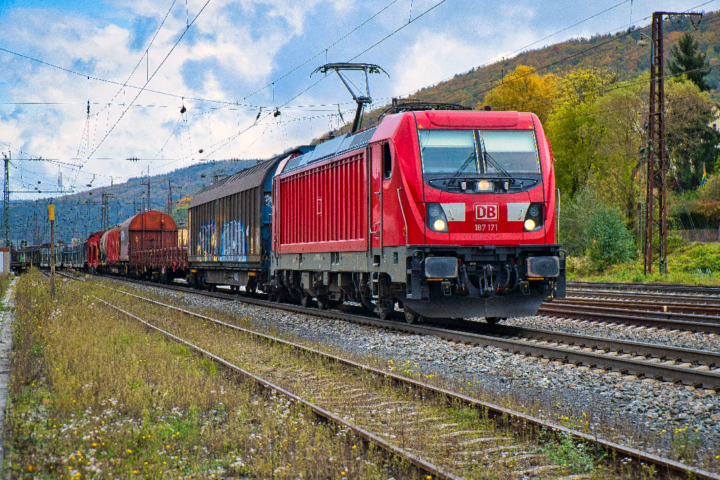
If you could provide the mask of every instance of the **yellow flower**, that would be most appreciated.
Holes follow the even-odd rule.
[[[125,450],[128,452],[126,453],[132,453],[132,450],[130,449]]]

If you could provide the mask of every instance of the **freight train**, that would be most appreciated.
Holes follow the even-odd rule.
[[[209,185],[194,196],[189,206],[187,244],[179,240],[177,225],[170,216],[153,210],[133,216],[117,228],[92,234],[84,246],[85,259],[71,261],[82,268],[168,282],[180,277],[196,288],[213,289],[220,285],[248,292],[263,291],[277,302],[298,302],[324,309],[349,301],[357,302],[385,319],[401,308],[409,324],[425,318],[485,317],[490,324],[507,317],[534,315],[546,297],[565,297],[565,254],[556,240],[556,201],[552,151],[539,120],[533,113],[405,108],[398,108],[383,117],[377,126],[333,138],[314,146],[298,147]]]

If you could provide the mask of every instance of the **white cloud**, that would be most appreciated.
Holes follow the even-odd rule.
[[[399,53],[400,62],[393,68],[395,74],[393,80],[393,94],[398,95],[406,94],[448,78],[451,74],[468,70],[487,59],[489,52],[481,47],[453,37],[448,34],[429,31],[424,31],[417,36],[417,41]]]

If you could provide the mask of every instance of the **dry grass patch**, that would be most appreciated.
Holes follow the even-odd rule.
[[[600,464],[589,446],[577,447],[582,454],[575,455],[565,448],[561,455],[554,455],[556,442],[549,440],[543,446],[537,443],[537,431],[522,424],[499,423],[485,412],[459,404],[448,404],[445,398],[422,398],[418,393],[393,386],[387,378],[350,368],[288,346],[260,339],[256,336],[231,330],[217,324],[149,303],[138,303],[138,299],[100,287],[95,290],[98,295],[156,325],[184,338],[329,410],[403,448],[458,474],[471,478],[516,478],[518,472],[540,466],[557,465],[555,474],[588,473],[588,478],[615,478],[619,472],[610,472]],[[216,312],[204,312],[213,317],[247,327],[247,320]],[[412,375],[412,365],[404,364],[398,367],[407,374]],[[146,292],[141,292],[141,296],[154,297]]]
[[[348,432],[317,421],[309,411],[241,379],[181,346],[79,293],[79,285],[59,281],[57,301],[50,301],[48,280],[35,272],[18,280],[11,392],[12,406],[7,425],[6,450],[13,478],[130,478],[134,476],[150,478],[230,477],[255,478],[366,478],[411,477],[416,475],[400,462],[365,446]]]

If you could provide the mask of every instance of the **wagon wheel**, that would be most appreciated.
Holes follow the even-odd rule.
[[[413,324],[422,323],[424,319],[423,317],[413,312],[406,309],[405,310],[405,319],[407,323],[412,325]]]
[[[486,317],[485,319],[486,323],[491,324],[489,325],[494,325],[501,321],[506,319],[507,318],[497,317]]]
[[[326,296],[320,296],[318,297],[317,298],[317,305],[318,309],[323,310],[324,310],[328,309],[329,305],[330,302],[328,297]]]
[[[312,299],[312,297],[308,294],[304,294],[301,299],[300,302],[302,306],[307,308],[310,307]]]
[[[390,319],[392,314],[392,312],[387,312],[383,313],[379,313],[377,314],[380,319],[384,321]]]

